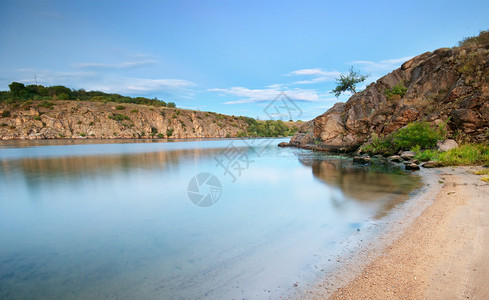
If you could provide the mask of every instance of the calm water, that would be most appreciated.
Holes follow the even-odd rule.
[[[343,251],[338,241],[357,234],[358,230],[381,218],[407,197],[420,181],[417,177],[395,169],[384,167],[369,168],[353,165],[350,160],[304,150],[277,147],[281,139],[269,140],[247,141],[229,140],[159,142],[0,142],[0,299],[85,299],[114,298],[123,299],[276,298],[289,292],[295,283],[317,276],[320,270],[329,267],[327,258]],[[203,185],[200,191],[204,194],[213,191],[217,203],[208,207],[199,207],[189,200],[187,191],[191,178],[202,172],[214,174],[221,183],[221,192]],[[227,163],[233,163],[226,172]]]

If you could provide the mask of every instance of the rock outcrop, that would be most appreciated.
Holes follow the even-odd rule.
[[[464,135],[468,140],[479,141],[487,139],[489,120],[489,45],[469,48],[443,48],[417,56],[404,63],[401,67],[371,84],[363,91],[355,94],[345,103],[338,103],[326,112],[307,123],[311,129],[305,127],[292,138],[291,144],[299,147],[345,152],[354,151],[371,137],[373,133],[380,136],[389,134],[413,121],[423,120],[433,124],[447,122],[449,134]],[[407,87],[405,94],[387,95],[395,86]]]
[[[243,118],[214,113],[171,108],[158,108],[150,106],[134,104],[124,104],[77,101],[56,101],[44,106],[41,101],[29,101],[22,104],[0,104],[0,139],[6,140],[15,139],[44,139],[77,138],[115,139],[120,138],[199,138],[222,137],[237,137],[240,131],[246,132],[248,125]]]

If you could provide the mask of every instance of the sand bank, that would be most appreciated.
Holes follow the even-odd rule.
[[[480,176],[474,175],[470,172],[479,168],[459,167],[421,171],[427,186],[413,200],[414,205],[405,209],[404,216],[391,224],[384,234],[380,236],[378,241],[372,241],[369,247],[361,251],[352,259],[344,263],[342,267],[331,273],[314,287],[295,297],[317,299],[327,298],[340,299],[489,299],[489,286],[486,282],[489,278],[489,184],[480,180]]]

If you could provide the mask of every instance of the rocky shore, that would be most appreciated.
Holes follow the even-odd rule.
[[[488,137],[489,115],[489,45],[469,47],[443,48],[417,56],[406,62],[399,68],[371,84],[364,90],[355,94],[345,103],[337,103],[328,111],[303,125],[290,141],[290,145],[310,149],[337,152],[353,152],[371,139],[372,135],[385,136],[415,121],[424,121],[434,125],[446,123],[449,136],[458,140],[462,139],[469,142],[477,142],[486,141]]]

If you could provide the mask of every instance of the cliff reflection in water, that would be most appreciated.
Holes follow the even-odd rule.
[[[299,156],[299,161],[304,165],[311,167],[314,176],[332,188],[340,189],[342,197],[333,194],[331,200],[336,208],[340,209],[347,203],[351,201],[380,203],[382,207],[374,217],[379,218],[385,215],[393,208],[400,203],[407,199],[408,194],[421,186],[421,178],[417,175],[408,173],[395,166],[376,164],[366,166],[354,164],[351,159],[343,159],[335,157],[316,159],[309,155]]]
[[[40,158],[25,158],[18,160],[0,160],[0,180],[6,182],[15,178],[13,175],[15,173],[24,178],[28,187],[35,187],[41,182],[49,182],[61,179],[68,181],[76,181],[88,177],[107,177],[132,173],[143,170],[154,170],[159,171],[163,174],[169,171],[173,172],[179,169],[181,161],[198,161],[206,157],[210,157],[219,154],[220,149],[197,149],[192,149],[152,152],[146,152],[131,154],[104,155],[96,156],[72,156]]]

